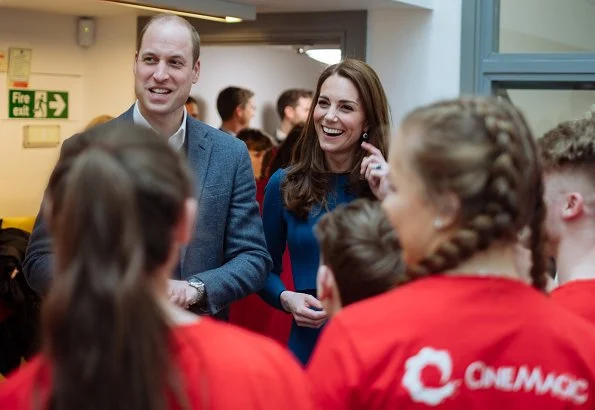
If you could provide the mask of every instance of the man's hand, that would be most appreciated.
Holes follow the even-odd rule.
[[[181,307],[186,309],[193,304],[196,303],[199,295],[197,289],[189,285],[188,281],[170,279],[168,282],[168,299],[173,303]]]

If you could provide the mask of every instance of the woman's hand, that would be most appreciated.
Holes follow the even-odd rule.
[[[386,179],[388,174],[389,169],[388,164],[379,149],[370,143],[364,142],[360,146],[371,154],[364,158],[361,165],[360,173],[367,180],[372,192],[378,200],[383,200],[387,193],[387,183]]]
[[[285,310],[292,314],[298,326],[312,328],[318,328],[322,326],[327,319],[328,315],[323,309],[321,302],[314,297],[308,294],[300,293],[289,291],[285,291],[281,293],[280,298],[281,304]]]

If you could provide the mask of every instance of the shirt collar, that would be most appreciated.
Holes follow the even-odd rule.
[[[282,131],[280,130],[282,129],[277,128],[276,131],[276,139],[278,142],[282,142],[287,138],[287,134]]]
[[[186,129],[187,115],[187,111],[185,107],[183,107],[183,119],[181,125],[175,133],[169,137],[168,142],[173,149],[177,151],[181,150],[184,144],[185,140]],[[133,120],[135,124],[139,125],[153,129],[153,128],[140,112],[138,100],[135,103],[133,113]]]

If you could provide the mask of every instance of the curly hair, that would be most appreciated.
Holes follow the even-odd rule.
[[[544,170],[548,171],[563,168],[572,167],[589,168],[595,171],[595,119],[589,118],[563,122],[547,132],[537,142],[539,151],[543,162]]]

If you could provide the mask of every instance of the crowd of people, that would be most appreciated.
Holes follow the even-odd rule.
[[[0,385],[0,408],[5,409],[426,409],[595,409],[595,307],[590,303],[595,279],[595,118],[564,122],[542,136],[535,136],[520,110],[500,97],[463,97],[431,103],[409,112],[393,132],[387,98],[379,77],[368,64],[351,58],[325,68],[313,92],[295,89],[279,97],[280,128],[274,137],[246,126],[254,111],[251,92],[234,86],[223,91],[217,104],[223,123],[219,130],[200,122],[189,92],[199,77],[200,39],[194,26],[174,15],[156,15],[143,28],[134,62],[136,102],[119,117],[89,128],[65,141],[49,181],[22,268],[30,286],[43,297],[41,352]],[[288,348],[262,335],[225,323],[232,303],[256,293],[271,306],[292,316]],[[280,279],[288,261],[292,272],[291,287]],[[548,261],[555,261],[555,278],[550,273]],[[259,209],[258,182],[264,188]]]

